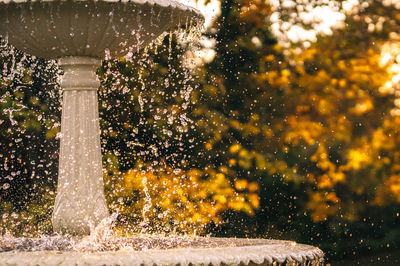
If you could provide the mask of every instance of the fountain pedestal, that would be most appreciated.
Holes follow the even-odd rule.
[[[106,204],[104,193],[102,171],[102,157],[101,153],[97,90],[100,84],[95,72],[102,60],[90,57],[64,57],[59,60],[60,67],[65,71],[61,81],[61,87],[63,91],[63,97],[60,148],[58,185],[54,211],[52,217],[53,227],[55,232],[74,234],[90,234],[90,228],[96,226],[100,221],[108,216],[108,210]]]

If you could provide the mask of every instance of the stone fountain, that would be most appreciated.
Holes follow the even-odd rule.
[[[64,73],[61,79],[63,94],[58,186],[56,200],[52,218],[54,232],[72,235],[86,235],[95,227],[109,216],[103,189],[102,166],[97,90],[100,84],[95,72],[105,57],[117,58],[133,52],[138,52],[163,33],[177,28],[181,25],[195,25],[202,22],[203,18],[197,10],[170,0],[41,0],[36,1],[16,0],[0,0],[0,33],[10,44],[27,53],[46,59],[57,60]],[[319,249],[286,241],[258,240],[206,239],[196,238],[201,244],[178,249],[181,245],[144,253],[140,250],[112,250],[107,253],[83,253],[88,251],[76,252],[67,248],[64,253],[54,253],[42,250],[56,249],[63,239],[51,238],[46,240],[47,248],[41,239],[28,239],[33,246],[31,249],[17,251],[13,248],[27,239],[14,239],[6,243],[0,239],[0,252],[5,251],[4,245],[11,247],[10,252],[3,252],[0,257],[0,265],[33,265],[50,264],[65,265],[108,264],[112,265],[197,264],[266,264],[276,262],[297,264],[305,262],[322,263],[323,254]]]
[[[75,234],[88,234],[91,228],[109,215],[106,205],[103,189],[102,164],[97,94],[97,89],[100,84],[95,72],[106,55],[112,58],[117,58],[133,51],[138,51],[166,31],[201,19],[201,15],[195,10],[172,1],[161,0],[153,1],[138,0],[121,2],[111,0],[101,1],[0,1],[0,31],[13,46],[27,53],[46,59],[57,59],[59,66],[65,71],[60,83],[63,93],[61,137],[57,196],[52,219],[54,231]]]

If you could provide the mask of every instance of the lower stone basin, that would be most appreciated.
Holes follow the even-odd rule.
[[[107,265],[277,265],[281,264],[288,265],[323,265],[323,252],[318,248],[289,241],[258,239],[218,238],[170,236],[166,237],[154,236],[138,236],[131,238],[116,237],[95,243],[85,242],[85,239],[71,238],[62,236],[42,238],[0,238],[0,265]]]

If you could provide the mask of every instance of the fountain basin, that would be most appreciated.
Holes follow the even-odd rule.
[[[201,15],[197,10],[174,1],[160,0],[130,0],[126,1],[108,0],[92,1],[94,0],[78,1],[59,0],[51,1],[14,1],[0,0],[0,35],[7,36],[10,43],[17,48],[29,54],[46,59],[55,59],[68,56],[76,56],[104,58],[106,50],[111,59],[126,55],[132,49],[134,53],[144,47],[165,31],[174,30],[180,25],[188,27],[192,24],[196,24],[203,19]]]

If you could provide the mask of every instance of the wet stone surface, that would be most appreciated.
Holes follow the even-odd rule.
[[[239,247],[261,245],[278,243],[282,245],[282,241],[255,239],[250,240],[244,239],[232,239],[216,238],[198,237],[180,236],[138,235],[130,238],[114,236],[103,239],[94,239],[89,236],[83,238],[63,236],[52,236],[37,238],[26,238],[0,237],[0,252],[15,251],[83,251],[87,252],[104,251],[133,250],[138,251],[154,249],[195,248]],[[289,246],[294,242],[285,241]]]
[[[324,265],[324,253],[318,248],[289,241],[254,239],[217,238],[169,235],[170,236],[150,235],[135,235],[129,238],[125,237],[97,235],[98,239],[93,236],[78,238],[59,236],[36,238],[22,238],[0,237],[0,265],[32,266],[43,265],[154,265],[261,265]]]

